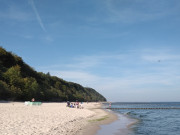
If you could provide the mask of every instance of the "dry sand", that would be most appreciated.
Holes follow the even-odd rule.
[[[96,109],[100,107],[102,106],[98,103],[83,103],[84,109],[82,109],[70,108],[66,107],[66,103],[44,103],[40,106],[25,106],[24,103],[16,103],[12,102],[10,103],[0,103],[0,135],[93,135],[98,129],[98,125],[101,124],[108,123],[116,119],[117,117],[116,116],[101,109]]]

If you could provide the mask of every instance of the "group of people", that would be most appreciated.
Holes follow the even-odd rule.
[[[73,102],[71,102],[67,101],[67,107],[74,108],[81,109],[85,108],[83,106],[83,102],[77,102],[79,101]]]

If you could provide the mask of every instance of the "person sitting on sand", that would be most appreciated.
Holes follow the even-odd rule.
[[[70,107],[70,103],[71,102],[67,101],[67,107]]]
[[[35,100],[35,98],[31,98],[33,99],[30,101],[34,102]]]
[[[72,108],[74,108],[74,105],[72,101],[70,104],[71,109]]]
[[[80,102],[76,101],[76,108],[79,108],[79,103]]]

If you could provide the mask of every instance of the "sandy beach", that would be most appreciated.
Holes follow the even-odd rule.
[[[42,105],[38,106],[27,106],[23,104],[25,103],[19,102],[12,102],[8,103],[0,103],[0,134],[3,135],[85,135],[83,134],[90,135],[94,135],[99,128],[99,125],[102,124],[109,123],[117,119],[117,116],[111,113],[107,112],[102,109],[98,109],[102,106],[101,105],[100,103],[84,103],[84,109],[79,109],[66,107],[66,103],[43,103]]]

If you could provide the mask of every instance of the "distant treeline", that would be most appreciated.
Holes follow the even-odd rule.
[[[45,74],[44,73],[35,71],[35,70],[24,62],[23,62],[22,58],[10,52],[7,52],[4,48],[0,47],[0,100],[19,101],[23,101],[30,100],[33,98],[40,101],[77,101],[75,100],[84,101],[106,101],[106,98],[105,98],[100,94],[98,92],[91,88],[86,88],[76,83],[70,82],[68,82],[62,79],[55,76],[51,76],[49,73]]]

